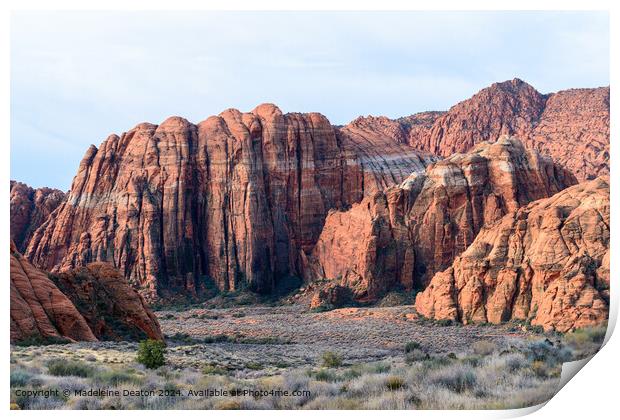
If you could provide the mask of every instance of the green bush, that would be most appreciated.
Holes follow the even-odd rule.
[[[94,372],[93,367],[87,364],[78,361],[74,361],[61,359],[55,359],[47,362],[48,373],[53,376],[68,376],[87,377],[91,376]]]
[[[337,353],[328,351],[328,352],[323,353],[321,357],[322,361],[322,365],[325,367],[332,367],[330,368],[340,367],[342,364],[342,357],[338,354]]]
[[[156,369],[164,365],[165,365],[165,343],[157,340],[148,339],[140,342],[138,350],[137,362],[142,364],[149,369]]]
[[[328,382],[332,382],[336,381],[337,378],[335,374],[327,369],[323,368],[315,372],[310,371],[308,376],[314,377],[317,381]]]
[[[405,353],[410,353],[421,348],[421,346],[418,342],[410,341],[405,344],[405,349],[404,347]]]

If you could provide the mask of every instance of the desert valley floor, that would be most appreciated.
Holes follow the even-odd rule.
[[[595,351],[606,329],[586,330],[570,334],[545,334],[528,326],[513,323],[501,325],[454,325],[423,319],[409,306],[343,308],[325,312],[312,312],[304,305],[256,305],[216,308],[202,304],[189,309],[155,311],[167,340],[166,366],[154,371],[134,362],[138,344],[134,342],[86,342],[12,348],[12,401],[24,408],[387,408],[517,408],[541,403],[552,397],[558,387],[562,361],[582,357]],[[197,390],[300,390],[308,395],[284,397],[231,395],[206,398],[188,396],[188,391]],[[75,396],[76,391],[94,388],[155,392],[166,389],[175,395],[159,395],[91,397]],[[72,396],[46,399],[14,396],[16,389],[69,389]],[[58,363],[65,367],[56,373]]]

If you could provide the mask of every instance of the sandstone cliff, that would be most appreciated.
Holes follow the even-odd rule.
[[[351,288],[358,299],[373,299],[393,287],[401,286],[408,290],[425,286],[434,274],[448,267],[456,257],[470,245],[483,225],[490,223],[532,201],[553,195],[576,182],[574,176],[537,152],[525,149],[518,140],[504,136],[494,143],[481,143],[466,154],[457,154],[429,166],[424,174],[413,174],[400,185],[367,197],[347,211],[333,211],[328,214],[323,231],[306,263],[306,280],[323,278],[334,279]]]
[[[31,239],[25,255],[38,266],[53,271],[72,269],[96,261],[109,261],[135,284],[159,292],[170,290],[196,292],[208,287],[231,291],[247,285],[257,292],[270,292],[277,280],[301,273],[301,260],[315,246],[329,208],[346,208],[369,194],[401,181],[412,172],[419,172],[436,159],[384,134],[349,128],[336,129],[320,114],[283,114],[275,105],[265,104],[248,113],[229,110],[195,125],[175,116],[158,125],[143,123],[121,136],[112,135],[97,148],[92,145],[81,162],[67,199]]]
[[[456,320],[463,322],[484,322],[499,323],[515,319],[531,321],[532,325],[540,325],[546,330],[554,329],[563,332],[576,328],[604,322],[608,315],[609,265],[609,180],[603,177],[573,186],[547,199],[539,200],[508,214],[498,222],[485,227],[465,252],[455,260],[451,267],[435,276],[426,290],[416,297],[416,310],[427,317]]]
[[[10,225],[11,239],[15,244],[18,251],[23,252],[33,234],[40,225],[44,223],[52,212],[65,200],[66,196],[62,191],[56,189],[46,188],[42,188],[34,189],[25,184],[11,180],[10,185]]]
[[[585,180],[609,173],[609,87],[589,89],[572,89],[549,94],[542,94],[528,84],[518,79],[494,84],[480,91],[472,97],[453,106],[446,113],[422,113],[394,120],[383,117],[369,117],[356,119],[347,126],[362,127],[367,131],[387,134],[420,150],[424,150],[437,155],[447,157],[455,153],[465,152],[478,143],[503,134],[513,135],[521,139],[527,147],[539,150],[542,154],[550,156],[559,164],[570,170],[580,180]]]
[[[10,330],[11,342],[41,342],[57,340],[82,341],[111,340],[135,340],[147,337],[164,340],[158,322],[137,291],[131,288],[115,269],[106,264],[95,263],[74,272],[62,273],[57,276],[52,276],[36,268],[17,252],[15,245],[11,242],[10,280],[11,284],[10,303],[11,325]]]

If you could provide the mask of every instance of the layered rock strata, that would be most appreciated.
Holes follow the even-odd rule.
[[[548,197],[577,182],[573,175],[535,151],[525,149],[517,139],[504,136],[494,143],[481,143],[466,154],[457,154],[429,166],[424,174],[413,174],[400,185],[367,197],[347,211],[333,211],[328,214],[323,231],[307,260],[306,279],[310,280],[323,278],[336,280],[352,289],[358,299],[375,299],[390,288],[403,287],[408,290],[424,287],[436,272],[443,270],[472,243],[481,228],[535,200]]]
[[[336,129],[320,114],[284,114],[274,105],[264,104],[247,114],[231,109],[195,125],[179,117],[171,117],[160,125],[141,124],[121,136],[112,135],[98,147],[91,146],[81,162],[67,199],[30,240],[26,254],[37,266],[53,271],[72,269],[97,261],[110,262],[136,285],[156,291],[183,291],[195,293],[212,286],[220,290],[235,290],[245,287],[267,294],[280,279],[301,274],[301,260],[315,245],[329,209],[347,207],[368,195],[401,181],[412,172],[420,172],[436,159],[382,134],[344,128]]]
[[[416,297],[416,309],[425,316],[438,319],[449,319],[464,322],[485,322],[498,323],[513,320],[527,320],[548,330],[554,329],[563,332],[604,322],[608,317],[609,263],[609,184],[607,178],[603,177],[573,186],[549,198],[536,201],[507,215],[495,224],[490,224],[479,233],[476,239],[461,256],[457,257],[451,267],[435,276],[425,291]]]

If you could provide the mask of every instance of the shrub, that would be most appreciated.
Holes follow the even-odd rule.
[[[472,347],[475,354],[479,355],[484,356],[492,354],[495,350],[496,348],[495,344],[489,341],[483,340],[479,341],[477,341],[473,343]]]
[[[577,329],[572,332],[566,334],[566,340],[568,343],[577,347],[582,347],[589,344],[601,344],[603,341],[606,334],[607,326],[602,324],[601,326],[581,328]]]
[[[325,367],[332,367],[330,368],[340,367],[342,364],[342,357],[338,354],[337,353],[328,351],[328,352],[323,353],[321,357],[322,361],[322,365]]]
[[[473,388],[477,381],[476,375],[472,370],[462,366],[454,366],[440,370],[434,374],[431,379],[431,383],[441,386],[457,393],[462,393]]]
[[[421,347],[419,343],[414,341],[410,341],[405,344],[405,353],[410,353],[421,348]]]
[[[27,385],[32,378],[32,374],[26,371],[19,369],[21,370],[15,370],[11,371],[10,376],[10,387],[22,387]]]
[[[391,391],[399,390],[405,386],[405,383],[403,379],[399,377],[395,376],[391,376],[386,379],[385,384],[386,388]]]
[[[328,382],[334,382],[336,379],[336,375],[327,369],[323,368],[315,372],[310,372],[310,376],[314,377],[317,381]]]
[[[66,360],[60,359],[55,359],[47,362],[48,373],[53,376],[70,376],[87,377],[91,376],[94,372],[93,367],[87,364],[77,361]]]
[[[263,365],[262,364],[258,362],[250,361],[251,362],[247,362],[245,365],[246,368],[252,370],[259,370],[263,369]]]
[[[213,364],[209,364],[205,366],[204,366],[202,370],[202,373],[206,375],[226,375],[229,371],[224,367]]]
[[[239,402],[235,400],[223,400],[219,402],[218,402],[214,408],[218,410],[237,410],[241,409],[241,406]]]
[[[390,371],[392,367],[390,363],[384,362],[379,362],[372,365],[370,365],[370,367],[369,371],[372,373],[378,373],[378,374],[382,373],[386,373]]]
[[[543,378],[548,377],[546,364],[542,361],[538,360],[532,362],[531,369],[536,376],[539,377]]]
[[[157,340],[148,339],[140,342],[138,349],[137,362],[142,364],[149,369],[156,369],[164,365],[165,365],[165,343]]]
[[[101,372],[94,376],[98,380],[102,383],[107,385],[118,386],[121,384],[140,384],[143,382],[142,378],[138,376],[127,371],[113,370]]]
[[[426,360],[430,358],[430,356],[426,353],[418,349],[415,349],[410,352],[407,352],[405,359],[407,363],[412,363],[417,361]]]

